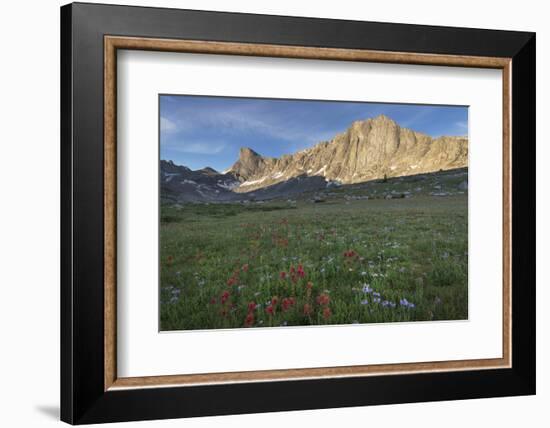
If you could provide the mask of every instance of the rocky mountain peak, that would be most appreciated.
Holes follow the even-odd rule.
[[[246,147],[241,147],[240,150],[239,155],[239,159],[247,159],[257,157],[261,157],[259,154],[250,148]]]
[[[241,181],[245,181],[251,176],[257,173],[263,169],[265,161],[263,157],[253,150],[247,147],[240,147],[239,158],[235,164],[231,167],[229,171],[233,172],[236,177]]]
[[[207,175],[217,175],[220,173],[214,169],[214,168],[207,166],[203,168],[198,171],[201,172]]]
[[[468,165],[468,140],[464,137],[447,137],[433,138],[425,134],[402,127],[387,115],[379,115],[375,117],[353,122],[347,130],[337,135],[331,141],[320,143],[304,151],[275,158],[263,157],[250,148],[241,148],[239,158],[230,170],[242,183],[236,191],[245,192],[271,185],[304,175],[323,177],[326,181],[347,184],[357,183],[374,179],[407,175],[464,167]]]
[[[160,163],[160,170],[169,173],[185,172],[190,171],[190,169],[184,166],[177,165],[171,160],[161,160]]]
[[[396,124],[396,122],[394,120],[387,116],[383,114],[380,114],[374,118],[366,119],[369,120],[373,123],[385,123]]]
[[[260,155],[249,147],[241,147],[239,151],[239,156],[241,157],[245,157],[252,156],[252,157],[256,156],[260,156]]]

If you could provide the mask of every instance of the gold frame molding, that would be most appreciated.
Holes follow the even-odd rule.
[[[511,58],[427,54],[294,46],[146,38],[110,36],[104,36],[104,390],[151,387],[188,386],[208,384],[292,380],[316,378],[356,377],[361,376],[505,368],[511,367],[511,325],[511,209]],[[502,69],[503,87],[503,276],[503,322],[502,326],[503,342],[502,358],[393,364],[235,372],[117,378],[116,355],[116,261],[117,237],[116,198],[117,181],[116,158],[116,123],[117,49],[271,57],[408,64]]]

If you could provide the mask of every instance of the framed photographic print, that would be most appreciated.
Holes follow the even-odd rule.
[[[531,33],[75,3],[61,8],[62,244],[61,343],[62,420],[74,424],[535,394],[535,171],[535,35]]]

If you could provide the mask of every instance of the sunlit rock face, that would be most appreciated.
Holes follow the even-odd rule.
[[[239,192],[246,192],[287,181],[296,177],[313,176],[323,177],[326,181],[344,184],[352,184],[385,177],[393,177],[466,167],[468,166],[468,138],[448,136],[436,138],[401,127],[394,121],[386,116],[381,115],[374,118],[354,122],[346,131],[335,136],[332,140],[320,143],[308,149],[278,158],[263,157],[249,148],[241,148],[239,158],[227,173],[233,175],[241,184],[232,191]]]

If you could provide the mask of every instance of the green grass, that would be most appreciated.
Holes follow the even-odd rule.
[[[161,270],[161,330],[240,328],[245,326],[247,317],[249,326],[311,325],[464,319],[468,318],[467,194],[439,198],[422,196],[406,199],[345,200],[335,199],[319,204],[301,201],[292,206],[284,202],[257,204],[191,204],[182,206],[166,205],[161,206],[160,250]],[[291,278],[291,269],[297,270],[300,264],[304,270],[303,278],[296,274],[294,282]],[[271,315],[265,310],[274,297],[278,300]],[[328,303],[316,302],[321,294],[329,297]],[[400,305],[402,298],[413,303],[414,307]],[[366,283],[373,292],[362,291]],[[259,305],[254,309],[248,308],[251,302]],[[281,279],[281,272],[286,272],[286,279]],[[380,293],[380,303],[373,293]]]

